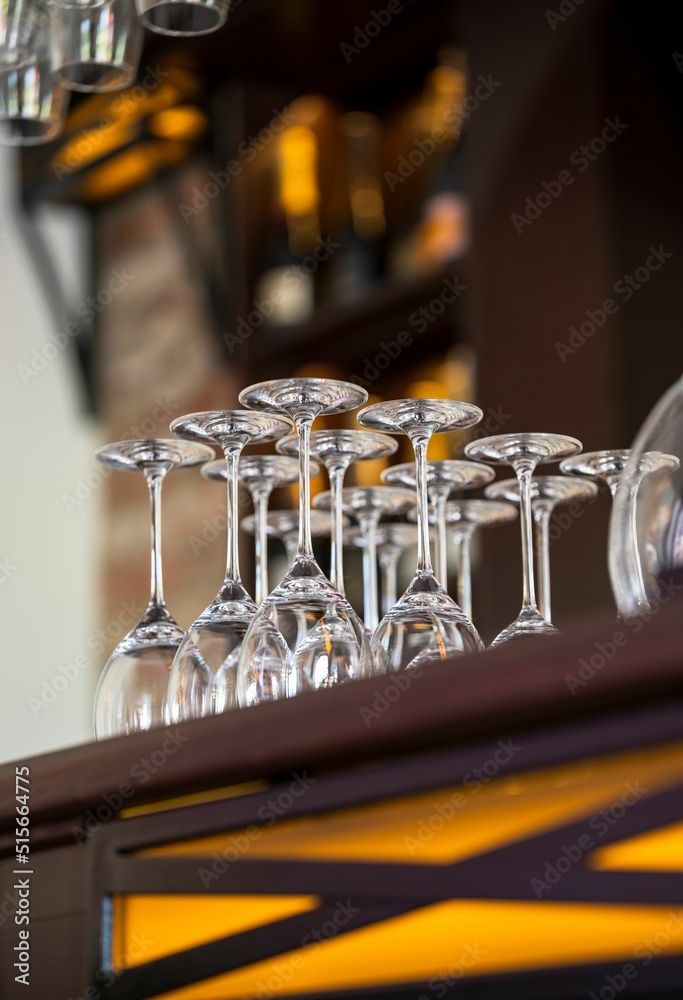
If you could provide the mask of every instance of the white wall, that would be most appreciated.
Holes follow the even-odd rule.
[[[97,617],[95,537],[100,499],[96,490],[87,501],[69,512],[61,495],[73,492],[77,481],[91,470],[96,428],[81,411],[77,376],[69,350],[56,350],[49,334],[59,332],[63,318],[51,316],[36,272],[16,224],[15,153],[0,145],[0,409],[2,432],[0,507],[0,762],[24,757],[92,739],[92,703],[100,660],[88,645]],[[79,253],[78,220],[61,213],[46,227],[70,292],[83,281],[84,262]],[[90,664],[83,669],[70,668],[78,654]]]

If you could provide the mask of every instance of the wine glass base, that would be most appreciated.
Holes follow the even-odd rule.
[[[242,646],[238,672],[238,703],[243,706],[290,697],[307,690],[318,690],[373,674],[373,666],[368,636],[358,616],[344,597],[337,592],[314,560],[299,557],[283,580],[261,606],[250,626]]]
[[[536,611],[522,611],[517,619],[499,633],[491,644],[490,649],[511,641],[515,641],[538,637],[558,636],[561,634],[559,630],[545,619]]]
[[[483,644],[474,625],[433,576],[418,574],[404,594],[380,622],[373,635],[372,651],[380,672],[391,672],[418,668],[430,662],[474,654],[483,651]]]
[[[352,383],[330,379],[302,377],[294,377],[267,381],[252,385],[239,392],[239,402],[246,407],[259,410],[270,410],[292,414],[302,409],[312,408],[319,414],[335,414],[354,409],[366,402],[368,396],[367,391]]]

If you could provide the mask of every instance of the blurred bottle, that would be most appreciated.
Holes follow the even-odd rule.
[[[348,179],[348,191],[339,239],[341,247],[336,250],[328,271],[327,293],[332,301],[351,302],[359,299],[381,278],[383,241],[386,227],[384,204],[379,177],[380,124],[376,116],[361,112],[351,112],[340,117],[338,124],[343,143]]]
[[[414,197],[395,239],[390,258],[390,270],[397,275],[411,275],[437,272],[448,263],[465,255],[469,248],[469,204],[464,190],[462,149],[460,141],[465,114],[467,79],[465,55],[461,49],[447,48],[440,52],[438,65],[428,76],[422,97],[411,113],[410,144],[395,164],[394,184],[410,180],[414,188]]]
[[[316,285],[320,263],[326,252],[321,246],[319,217],[318,144],[316,133],[308,125],[294,124],[285,129],[279,138],[277,154],[277,188],[272,210],[271,237],[267,245],[264,269],[256,285],[256,295],[267,324],[273,326],[289,326],[303,323],[313,315],[316,298]]]

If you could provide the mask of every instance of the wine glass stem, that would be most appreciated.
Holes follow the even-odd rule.
[[[310,435],[315,413],[298,413],[296,419],[296,425],[299,438],[299,534],[297,556],[310,560],[314,558],[311,533],[310,512],[311,489],[310,484]]]
[[[447,496],[438,491],[431,494],[434,508],[437,533],[437,542],[434,572],[438,581],[447,589],[447,548],[446,525],[446,506]]]
[[[533,558],[533,524],[531,504],[531,482],[535,465],[525,462],[515,464],[515,469],[520,486],[520,509],[523,573],[523,611],[538,611],[535,589]]]
[[[428,445],[431,434],[427,433],[411,435],[412,442],[415,454],[416,474],[418,543],[417,573],[433,576],[433,569],[431,559],[429,535],[429,523],[426,458]]]
[[[332,583],[336,591],[343,596],[345,596],[343,564],[343,525],[342,492],[346,469],[346,465],[340,466],[328,466],[331,497],[332,528],[331,549],[331,569]]]
[[[457,585],[457,604],[471,621],[472,615],[471,570],[471,541],[473,528],[462,528],[454,531],[454,541],[456,546],[458,570]]]
[[[238,517],[238,492],[239,488],[238,473],[239,458],[243,445],[224,445],[227,466],[227,551],[226,582],[240,582],[239,557],[239,541],[237,529]]]
[[[399,552],[387,552],[380,555],[382,613],[385,614],[397,603],[397,568],[399,556]]]
[[[380,513],[375,511],[372,515],[364,515],[359,518],[359,524],[364,537],[363,558],[364,615],[364,623],[370,631],[374,631],[378,624],[377,554],[376,545],[376,531]]]
[[[551,623],[551,600],[549,550],[549,524],[553,506],[551,502],[543,500],[532,501],[532,511],[534,523],[535,549],[538,584],[539,610],[546,621]]]
[[[268,574],[267,527],[267,515],[270,491],[260,488],[253,495],[254,510],[256,523],[255,542],[255,600],[257,607],[261,605],[269,593]]]
[[[155,469],[145,472],[146,479],[149,490],[150,502],[151,537],[151,570],[150,605],[157,607],[164,607],[165,603],[163,591],[163,583],[161,553],[161,487],[167,470]]]

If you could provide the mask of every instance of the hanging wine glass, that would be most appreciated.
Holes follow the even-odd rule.
[[[55,80],[72,90],[84,92],[105,92],[119,90],[131,84],[135,80],[142,48],[143,30],[137,18],[133,0],[50,0],[49,9],[51,33],[51,56],[52,72]]]
[[[2,0],[0,7],[0,141],[7,145],[29,146],[52,141],[63,131],[68,103],[68,94],[52,77],[50,61],[50,28],[46,4],[32,0]]]
[[[94,724],[96,739],[102,739],[148,729],[165,723],[166,700],[171,662],[185,634],[168,612],[163,593],[161,550],[161,487],[168,471],[200,465],[214,456],[209,447],[172,440],[151,439],[147,440],[130,440],[109,444],[97,450],[96,457],[101,464],[119,470],[143,472],[149,489],[151,522],[151,593],[149,603],[139,623],[121,641],[111,655],[100,677],[95,697]]]
[[[418,557],[416,574],[405,593],[380,622],[373,636],[373,651],[379,669],[395,671],[417,667],[424,662],[477,652],[483,648],[480,638],[472,623],[450,597],[436,578],[432,567],[429,536],[426,452],[433,433],[471,427],[482,419],[482,411],[472,404],[441,399],[403,399],[372,404],[358,414],[358,423],[371,429],[392,434],[407,434],[415,450],[418,518]]]
[[[297,556],[285,578],[263,603],[247,632],[239,662],[238,695],[241,704],[245,706],[292,696],[302,690],[315,690],[371,674],[373,667],[369,644],[361,621],[349,604],[322,572],[312,550],[310,523],[309,441],[313,422],[318,415],[344,412],[355,408],[367,399],[367,393],[354,384],[333,380],[301,377],[264,382],[249,387],[240,393],[240,402],[249,408],[285,413],[294,420],[299,438],[300,486],[300,524]]]
[[[491,482],[495,477],[495,471],[480,463],[457,460],[427,461],[427,476],[428,498],[435,512],[434,521],[437,533],[434,566],[435,576],[447,589],[448,583],[447,544],[445,511],[448,498],[454,490],[467,490],[477,488]],[[415,463],[404,463],[387,468],[381,476],[383,482],[388,484],[408,486],[415,489]]]
[[[531,481],[531,502],[534,527],[534,546],[539,610],[546,621],[552,622],[549,552],[550,548],[549,532],[550,518],[556,506],[572,502],[580,503],[595,498],[598,492],[595,484],[573,476],[538,476]],[[493,500],[506,500],[513,503],[520,503],[519,481],[515,478],[496,482],[486,488],[485,495]]]
[[[537,604],[533,558],[533,521],[531,507],[531,482],[534,471],[538,464],[553,462],[580,451],[581,443],[573,438],[562,435],[543,433],[515,433],[494,436],[471,442],[465,447],[465,452],[469,457],[494,464],[512,465],[520,484],[520,512],[523,568],[523,603],[519,616],[494,639],[492,646],[496,646],[508,641],[522,639],[535,636],[558,635],[558,630],[542,616]]]
[[[620,484],[628,467],[629,475],[626,496],[620,506],[622,525],[623,557],[620,564],[620,576],[615,586],[615,575],[612,574],[613,588],[617,605],[618,616],[628,618],[647,610],[649,604],[643,576],[642,562],[638,554],[637,527],[637,501],[639,489],[644,478],[654,473],[672,473],[679,468],[677,457],[655,451],[643,453],[629,465],[631,451],[627,449],[612,449],[580,454],[559,464],[563,472],[584,476],[603,481],[608,485],[612,497],[613,511],[620,493]]]
[[[332,491],[315,496],[314,505],[318,510],[331,511],[334,501],[339,500],[343,513],[357,520],[364,538],[363,556],[364,610],[363,620],[366,627],[372,632],[378,626],[378,600],[376,531],[381,518],[403,514],[413,506],[415,501],[414,493],[406,490],[385,486],[381,487],[354,487],[343,489],[339,498],[333,497]]]
[[[226,21],[230,6],[230,0],[136,0],[136,6],[140,20],[149,30],[162,35],[189,37],[203,35],[218,30]]]
[[[291,430],[291,422],[279,416],[225,410],[189,414],[172,421],[171,428],[174,434],[187,439],[213,442],[223,448],[227,465],[227,563],[225,579],[217,596],[190,627],[174,659],[169,684],[169,713],[172,722],[218,714],[236,706],[235,681],[239,648],[256,608],[240,578],[238,551],[238,464],[242,449],[249,444],[275,440]]]
[[[328,474],[332,499],[329,509],[332,517],[332,531],[331,582],[338,593],[345,595],[343,563],[342,516],[341,494],[347,469],[353,462],[384,458],[394,454],[398,447],[397,442],[386,436],[362,430],[344,429],[313,431],[310,436],[311,455],[324,465]],[[278,442],[276,448],[282,455],[299,455],[299,439],[296,434]]]
[[[280,456],[259,455],[242,457],[238,469],[239,482],[245,486],[250,494],[254,508],[257,528],[255,535],[255,602],[259,607],[268,593],[267,528],[267,516],[269,499],[273,489],[291,484],[298,481],[298,462]],[[225,461],[219,461],[208,464],[202,468],[201,473],[204,478],[215,481],[224,481],[227,477],[227,467]],[[312,466],[310,474],[314,477],[318,474],[319,468]]]

